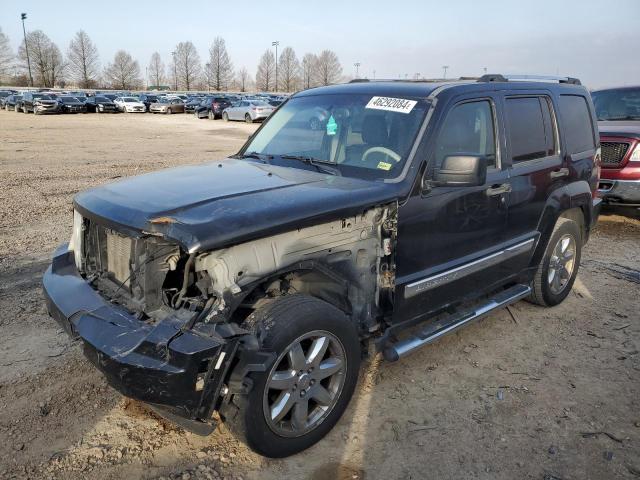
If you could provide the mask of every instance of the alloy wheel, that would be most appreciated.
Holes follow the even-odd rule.
[[[295,340],[279,356],[269,374],[263,397],[263,407],[266,423],[273,432],[283,437],[296,437],[306,434],[320,425],[332,411],[340,397],[345,381],[347,364],[345,348],[337,337],[326,331],[317,330],[303,335]]]
[[[554,248],[549,262],[549,266],[547,278],[550,290],[555,295],[560,294],[567,286],[572,276],[575,265],[576,243],[572,235],[566,234],[559,239]]]

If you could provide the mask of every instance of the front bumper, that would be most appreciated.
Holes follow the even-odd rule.
[[[67,251],[67,245],[62,245],[55,253],[51,264],[42,279],[48,312],[72,337],[79,337],[83,343],[84,354],[105,376],[109,384],[124,395],[150,404],[174,421],[182,419],[181,425],[197,433],[203,433],[202,425],[210,424],[211,415],[219,403],[224,380],[237,348],[237,337],[226,339],[209,330],[206,335],[199,331],[182,329],[184,322],[171,317],[152,325],[139,320],[124,309],[107,301],[80,276],[75,265],[72,252]]]
[[[599,183],[598,192],[599,196],[602,198],[605,204],[613,205],[636,206],[640,207],[640,180],[617,180],[601,178]]]

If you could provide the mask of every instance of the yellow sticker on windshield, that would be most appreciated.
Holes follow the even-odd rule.
[[[392,168],[392,164],[380,161],[377,166],[378,169],[382,169],[383,170],[388,171]]]

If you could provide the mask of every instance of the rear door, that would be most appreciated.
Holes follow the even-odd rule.
[[[435,140],[429,163],[437,169],[447,155],[463,154],[484,155],[488,161],[486,184],[476,187],[433,187],[426,195],[417,190],[399,210],[396,255],[396,290],[394,312],[394,322],[415,319],[446,306],[471,298],[502,283],[512,272],[505,269],[502,255],[509,240],[507,230],[508,172],[501,160],[503,145],[499,117],[499,96],[492,93],[482,97],[459,97],[451,102]]]
[[[504,90],[502,99],[504,112],[507,152],[505,156],[505,165],[509,168],[511,191],[509,196],[508,235],[513,242],[528,246],[521,249],[521,254],[513,257],[511,268],[520,271],[528,266],[532,252],[539,235],[539,223],[552,189],[562,185],[566,182],[569,172],[560,153],[557,116],[552,96],[549,91],[519,91],[515,94]]]

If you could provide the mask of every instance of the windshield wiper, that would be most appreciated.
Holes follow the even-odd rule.
[[[270,164],[270,160],[273,159],[273,155],[264,154],[256,152],[250,152],[242,154],[238,157],[242,159],[247,158],[251,158],[255,159],[260,160],[268,164]]]
[[[318,171],[338,176],[342,175],[339,169],[330,166],[333,162],[324,161],[313,157],[301,155],[279,155],[283,159],[288,159],[300,161],[307,164],[314,166]]]
[[[640,120],[640,116],[628,115],[624,116],[622,116],[608,117],[601,120],[610,121],[629,120]]]

